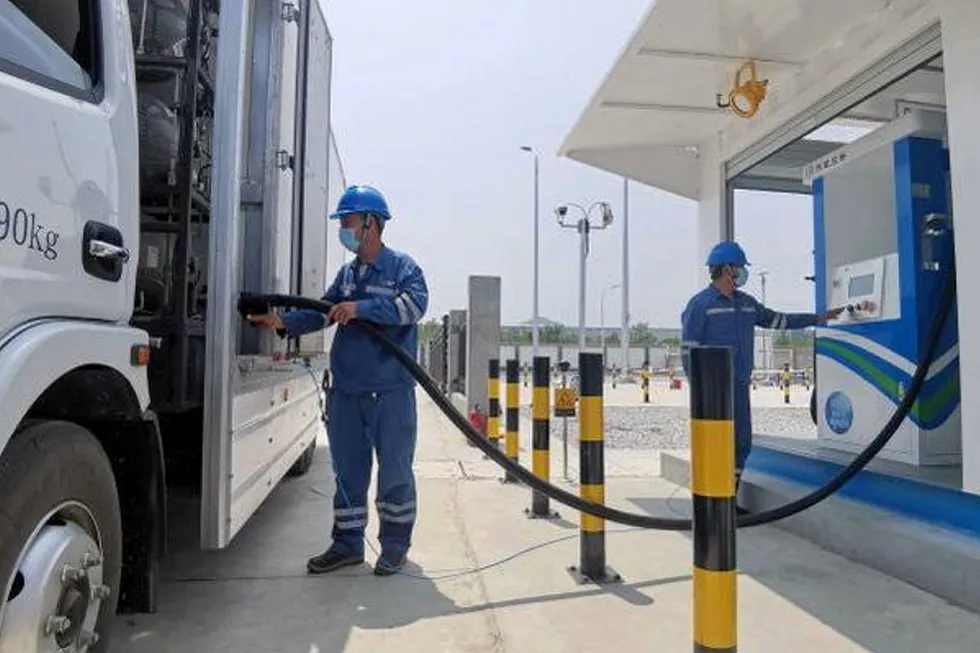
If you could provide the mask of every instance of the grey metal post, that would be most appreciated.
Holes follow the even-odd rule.
[[[534,215],[533,238],[533,278],[532,343],[532,360],[538,356],[539,338],[539,254],[540,247],[539,234],[539,161],[537,153],[534,153]]]
[[[579,220],[578,227],[580,236],[579,287],[579,351],[584,352],[586,344],[585,318],[586,302],[586,294],[587,276],[586,271],[589,243],[589,222],[587,216]]]
[[[629,368],[629,349],[630,345],[629,320],[629,225],[628,221],[629,213],[629,178],[624,178],[623,190],[622,245],[622,278],[621,282],[622,308],[621,347],[623,354],[623,368],[628,374]]]
[[[532,360],[538,356],[539,338],[539,253],[540,247],[539,242],[539,202],[540,198],[539,187],[539,157],[536,151],[530,146],[522,146],[520,150],[533,154],[533,191],[534,195],[533,236],[533,271],[532,292],[533,296],[532,305]]]

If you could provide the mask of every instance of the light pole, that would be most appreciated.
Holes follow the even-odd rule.
[[[762,336],[762,358],[763,368],[768,373],[770,365],[768,348],[769,335],[768,331],[763,331]],[[768,272],[764,270],[759,272],[759,274],[761,285],[761,297],[762,305],[766,306],[766,291]]]
[[[623,192],[622,241],[622,318],[620,342],[622,351],[624,371],[629,372],[629,353],[630,341],[629,326],[629,304],[630,300],[629,291],[629,180],[624,177]]]
[[[580,236],[579,323],[579,351],[584,351],[586,343],[585,318],[586,294],[586,268],[589,249],[589,235],[592,230],[599,230],[607,228],[613,222],[613,212],[608,202],[596,201],[587,210],[578,204],[570,203],[558,207],[555,212],[560,226],[564,228],[575,228]],[[574,221],[566,220],[570,207],[579,210],[581,217]],[[601,222],[593,225],[590,221],[590,215],[597,209],[601,210]]]
[[[532,284],[533,288],[532,313],[532,359],[538,355],[539,337],[539,206],[539,158],[537,152],[529,146],[521,146],[521,150],[533,155],[533,192],[534,196],[533,207],[533,261]]]
[[[601,328],[600,341],[604,356],[605,358],[605,332],[604,309],[604,300],[607,292],[621,287],[622,283],[616,283],[604,289],[600,295],[600,326]]]

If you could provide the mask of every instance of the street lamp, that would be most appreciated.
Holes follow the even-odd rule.
[[[762,350],[762,367],[768,373],[770,367],[769,352],[769,335],[768,331],[763,331],[761,340]],[[767,277],[770,275],[768,271],[763,270],[758,273],[761,283],[761,297],[762,305],[766,307],[766,297]]]
[[[539,207],[539,158],[537,153],[531,146],[521,146],[521,150],[533,155],[533,191],[534,195],[533,236],[533,263],[532,284],[533,288],[532,313],[532,359],[538,355],[539,337]]]
[[[620,283],[616,283],[604,289],[600,295],[600,323],[601,329],[600,340],[604,358],[606,353],[605,348],[605,332],[604,309],[604,300],[607,292],[620,288],[622,284]]]
[[[586,267],[589,248],[589,235],[592,230],[601,230],[606,228],[613,222],[613,213],[609,203],[602,201],[597,201],[586,209],[577,204],[569,203],[558,207],[555,211],[559,226],[566,228],[575,228],[580,236],[579,322],[579,351],[584,351],[586,343],[585,332],[586,278]],[[570,207],[578,210],[581,216],[575,222],[567,218]],[[590,218],[593,212],[598,209],[601,213],[601,221],[597,224],[591,223]]]
[[[630,289],[629,280],[629,179],[624,177],[623,182],[622,246],[622,318],[620,342],[622,351],[623,367],[628,373],[629,367],[629,349],[630,345],[629,320]]]

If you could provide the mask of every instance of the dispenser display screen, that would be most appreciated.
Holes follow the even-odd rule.
[[[851,277],[848,284],[848,297],[852,298],[870,295],[874,292],[875,275],[874,273]]]

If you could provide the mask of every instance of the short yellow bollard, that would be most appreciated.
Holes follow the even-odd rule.
[[[533,382],[532,417],[532,471],[536,477],[546,482],[550,479],[550,363],[549,357],[534,357],[532,369]],[[558,513],[550,510],[548,497],[537,491],[532,491],[532,506],[524,511],[531,518],[559,518]]]
[[[605,504],[604,452],[603,360],[601,353],[579,353],[580,394],[579,440],[580,456],[580,498],[601,505]],[[605,519],[582,513],[580,519],[580,565],[569,569],[579,583],[591,582],[597,584],[622,581],[622,577],[606,567],[605,534]]]
[[[690,350],[691,484],[693,511],[693,623],[694,653],[735,653],[737,648],[736,488],[735,477],[735,446],[733,412],[733,377],[731,351],[724,347],[695,347]]]
[[[506,386],[505,443],[505,452],[507,457],[515,463],[519,463],[519,402],[520,398],[519,377],[519,362],[515,359],[506,360]],[[504,483],[515,483],[519,480],[511,471],[505,471]]]
[[[493,445],[499,448],[500,432],[500,364],[499,359],[491,359],[489,363],[488,386],[488,406],[489,410],[487,426],[488,438]]]

